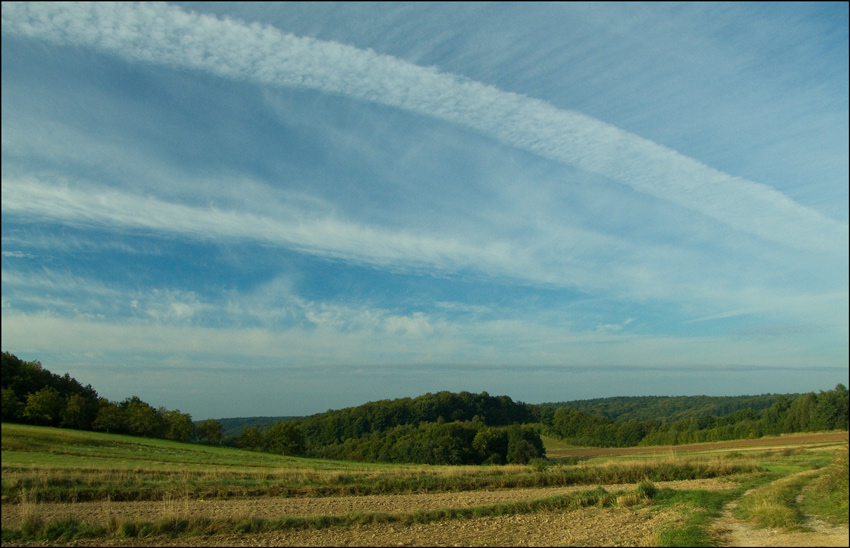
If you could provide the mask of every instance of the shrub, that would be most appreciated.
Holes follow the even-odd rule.
[[[645,499],[650,500],[656,495],[657,489],[653,483],[648,481],[644,481],[639,484],[637,488],[637,494]]]

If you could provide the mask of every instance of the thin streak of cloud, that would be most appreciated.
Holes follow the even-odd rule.
[[[388,56],[332,42],[297,37],[270,27],[191,13],[165,4],[136,4],[4,3],[2,7],[2,32],[48,40],[55,43],[87,46],[131,60],[203,70],[226,78],[276,86],[309,88],[387,105],[462,125],[521,149],[619,181],[639,191],[695,211],[750,234],[796,248],[843,253],[848,244],[848,226],[801,205],[768,186],[718,171],[675,151],[580,113],[558,109],[547,103]]]
[[[574,366],[605,367],[614,364],[627,364],[638,369],[647,365],[676,367],[726,364],[792,366],[824,365],[821,356],[794,356],[800,341],[786,333],[761,340],[746,340],[735,334],[725,337],[655,337],[623,336],[606,333],[572,332],[561,327],[502,320],[472,324],[434,321],[426,315],[403,316],[381,315],[378,325],[364,325],[362,329],[342,329],[331,321],[311,329],[221,328],[179,324],[166,325],[134,320],[123,322],[108,322],[88,316],[62,317],[47,313],[26,313],[4,311],[1,336],[15,341],[20,352],[45,352],[60,346],[65,352],[130,353],[146,352],[152,348],[165,355],[224,356],[239,356],[240,360],[263,361],[286,367],[343,364],[351,367],[405,364],[409,367],[431,364],[454,364],[521,367],[532,366]]]
[[[749,315],[758,312],[754,309],[748,309],[744,310],[734,310],[726,311],[716,314],[709,315],[687,320],[683,323],[697,323],[716,320],[725,319],[736,317]]]
[[[371,266],[395,272],[424,272],[437,277],[457,275],[595,292],[601,290],[637,298],[684,298],[689,301],[751,311],[784,310],[798,314],[803,310],[830,310],[833,299],[815,299],[808,293],[801,297],[781,291],[759,291],[746,287],[734,289],[720,281],[688,250],[652,245],[641,248],[642,256],[616,238],[572,228],[548,246],[530,245],[523,240],[432,234],[370,226],[325,214],[317,215],[317,208],[304,208],[302,203],[283,203],[263,215],[238,210],[191,206],[81,183],[52,184],[33,177],[7,177],[2,180],[2,213],[25,219],[55,220],[74,227],[107,227],[110,231],[153,232],[204,241],[250,241],[287,248],[324,258]],[[594,269],[600,252],[608,255],[615,266],[602,275]],[[683,265],[694,264],[696,269],[682,281]]]
[[[604,324],[597,326],[596,331],[601,333],[602,332],[617,332],[622,330],[626,326],[636,320],[633,318],[628,318],[623,322],[619,324]]]
[[[437,238],[404,232],[383,230],[329,217],[316,218],[296,209],[281,211],[282,220],[237,211],[193,207],[101,188],[96,189],[49,185],[35,178],[4,178],[2,184],[3,199],[2,208],[5,213],[25,215],[37,214],[42,217],[78,225],[111,226],[179,234],[200,239],[247,239],[279,245],[326,257],[384,266],[410,268],[428,267],[446,271],[469,269],[504,275],[523,276],[519,271],[510,271],[509,267],[522,252],[509,242],[470,243],[447,237]]]

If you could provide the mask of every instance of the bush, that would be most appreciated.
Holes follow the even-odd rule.
[[[637,488],[637,493],[641,496],[648,500],[650,500],[654,498],[657,492],[657,489],[653,483],[648,481],[644,481],[639,484]]]
[[[529,461],[529,465],[533,467],[536,471],[540,472],[544,472],[550,467],[552,463],[548,459],[544,458],[534,458]]]

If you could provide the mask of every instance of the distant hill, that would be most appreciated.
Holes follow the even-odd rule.
[[[725,417],[744,410],[758,413],[769,408],[779,400],[795,399],[802,394],[775,394],[728,396],[642,396],[632,397],[624,396],[532,404],[531,408],[538,408],[548,407],[554,409],[569,407],[588,414],[604,417],[620,422],[656,420],[665,423],[672,423],[693,418],[697,419],[709,417]],[[277,417],[260,416],[256,417],[225,418],[216,420],[223,425],[225,438],[239,436],[243,428],[256,427],[262,432],[268,429],[277,422],[308,418],[292,416]],[[358,407],[370,408],[387,402],[371,402]],[[351,408],[328,413],[335,414],[355,409]],[[327,414],[323,413],[315,417],[323,417]],[[355,436],[363,434],[359,431]]]
[[[533,405],[511,400],[510,396],[441,391],[416,397],[375,401],[305,417],[263,416],[218,419],[224,438],[204,427],[200,433],[189,414],[148,404],[135,395],[115,403],[99,396],[91,386],[83,386],[69,375],[59,376],[44,368],[37,360],[27,362],[7,352],[2,352],[2,421],[100,431],[183,441],[195,440],[287,455],[363,461],[435,464],[527,463],[546,456],[540,434],[564,440],[573,445],[598,446],[671,445],[748,438],[787,433],[841,430],[850,428],[850,392],[840,383],[833,390],[795,394],[767,394],[751,396],[670,396],[614,397]]]
[[[671,423],[690,418],[725,417],[742,410],[750,410],[759,412],[770,407],[779,400],[797,397],[801,394],[766,394],[760,395],[725,396],[672,396],[612,397],[539,404],[555,408],[568,407],[590,414],[606,417],[619,422],[657,420],[666,423]]]
[[[260,432],[266,431],[278,422],[291,420],[301,418],[292,416],[259,416],[255,417],[243,417],[214,419],[222,425],[224,438],[239,436],[244,428],[257,427]],[[202,421],[195,421],[196,425]]]
[[[280,438],[301,449],[304,456],[333,459],[430,464],[482,464],[527,463],[532,459],[544,457],[545,451],[539,432],[531,425],[536,421],[532,405],[514,401],[506,395],[491,396],[486,392],[479,393],[440,391],[419,396],[369,402],[359,406],[329,411],[294,421],[280,428]],[[298,430],[287,434],[286,427]],[[277,426],[269,431],[274,437]]]

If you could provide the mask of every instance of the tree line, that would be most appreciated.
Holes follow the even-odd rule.
[[[723,417],[742,410],[752,410],[758,412],[771,406],[781,398],[796,397],[801,394],[763,394],[761,395],[731,396],[622,396],[539,404],[556,409],[562,407],[569,407],[593,415],[599,415],[623,422],[632,421],[660,420],[662,422],[674,422],[690,418]]]
[[[491,397],[485,392],[478,394],[441,392],[418,397],[372,402],[356,407],[330,411],[309,417],[281,420],[268,424],[267,418],[257,418],[265,424],[242,427],[239,436],[224,438],[222,422],[210,419],[194,424],[190,414],[151,405],[134,395],[116,403],[100,396],[90,385],[84,386],[67,374],[60,376],[45,369],[39,361],[25,361],[7,352],[2,353],[2,421],[12,422],[188,441],[196,440],[288,455],[339,459],[434,464],[525,463],[545,455],[542,442],[535,429],[526,424],[534,421],[533,407],[504,396]]]
[[[612,447],[660,445],[670,445],[752,438],[790,433],[848,429],[848,389],[842,384],[838,384],[833,390],[816,393],[771,396],[773,404],[758,411],[752,407],[744,407],[724,416],[692,416],[672,422],[657,419],[620,421],[603,416],[591,414],[571,407],[549,408],[551,412],[545,425],[546,432],[577,445]]]
[[[107,432],[168,439],[183,442],[198,439],[216,443],[222,439],[221,424],[209,419],[195,425],[190,414],[161,407],[155,408],[136,396],[129,397],[120,402],[115,402],[99,396],[90,385],[84,386],[67,373],[63,377],[44,368],[39,361],[25,361],[7,352],[3,352],[0,374],[0,384],[2,388],[2,421],[85,430],[97,430]]]
[[[526,463],[545,456],[541,434],[585,446],[671,445],[748,438],[799,432],[848,429],[848,390],[842,385],[820,393],[726,397],[680,397],[612,398],[552,404],[525,404],[504,396],[444,391],[417,397],[378,401],[309,416],[270,421],[268,417],[235,420],[242,426],[238,435],[225,437],[221,422],[210,419],[194,424],[189,413],[153,407],[134,395],[118,403],[99,396],[90,385],[84,386],[67,374],[60,376],[47,371],[38,361],[25,362],[5,351],[2,356],[2,421],[7,421],[163,438],[181,441],[199,441],[287,455],[361,461],[436,464],[485,464]],[[647,415],[647,409],[653,409],[658,415]]]

